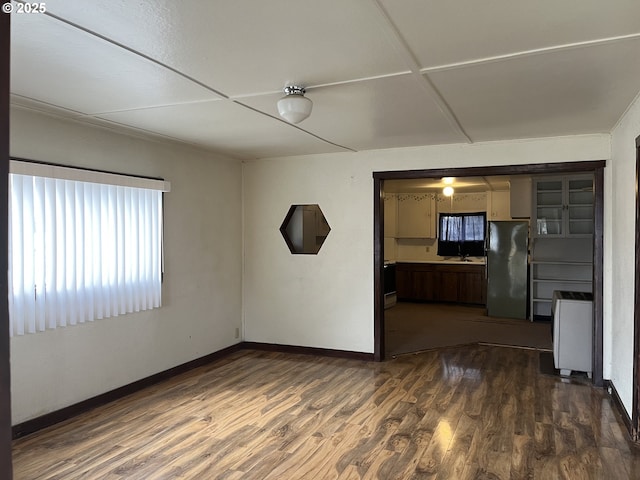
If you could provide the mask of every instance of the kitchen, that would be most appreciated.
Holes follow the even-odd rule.
[[[525,175],[443,178],[441,179],[386,180],[384,184],[385,322],[388,338],[386,352],[391,355],[447,344],[467,343],[476,340],[537,348],[551,348],[550,322],[555,291],[592,292],[593,176],[591,174],[573,174],[568,176],[530,176]],[[440,345],[436,338],[440,331],[453,328],[454,323],[443,319],[454,319],[457,322],[470,318],[477,323],[457,324],[459,335],[448,332]],[[460,225],[474,225],[460,238]],[[474,336],[463,332],[484,327]],[[457,222],[451,237],[451,221]],[[436,320],[452,327],[436,326]],[[511,336],[505,336],[510,327],[515,333]]]

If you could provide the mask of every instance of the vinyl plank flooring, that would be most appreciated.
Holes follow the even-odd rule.
[[[604,390],[584,384],[570,383],[538,373],[538,351],[482,345],[470,345],[406,355],[383,363],[245,350],[13,442],[14,476],[16,480],[125,480],[195,479],[246,480],[481,479],[640,479],[640,447],[630,442]]]

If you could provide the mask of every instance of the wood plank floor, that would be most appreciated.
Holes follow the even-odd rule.
[[[565,382],[538,372],[538,351],[477,345],[438,350],[400,357],[383,363],[244,350],[231,356],[14,442],[14,479],[244,479],[385,479],[640,479],[640,449],[630,442],[604,391],[587,385]]]

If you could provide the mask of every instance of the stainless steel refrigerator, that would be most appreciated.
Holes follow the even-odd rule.
[[[491,221],[489,225],[487,240],[487,256],[486,260],[487,276],[487,308],[489,316],[527,319],[527,294],[528,236],[528,222],[518,221]]]

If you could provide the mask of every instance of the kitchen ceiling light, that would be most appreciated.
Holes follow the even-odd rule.
[[[453,195],[454,191],[453,187],[449,186],[447,186],[443,188],[442,192],[444,196],[450,197]]]
[[[277,104],[279,114],[289,123],[296,124],[309,117],[313,105],[312,101],[304,96],[306,88],[298,86],[288,86],[284,88],[285,96],[280,99]]]

